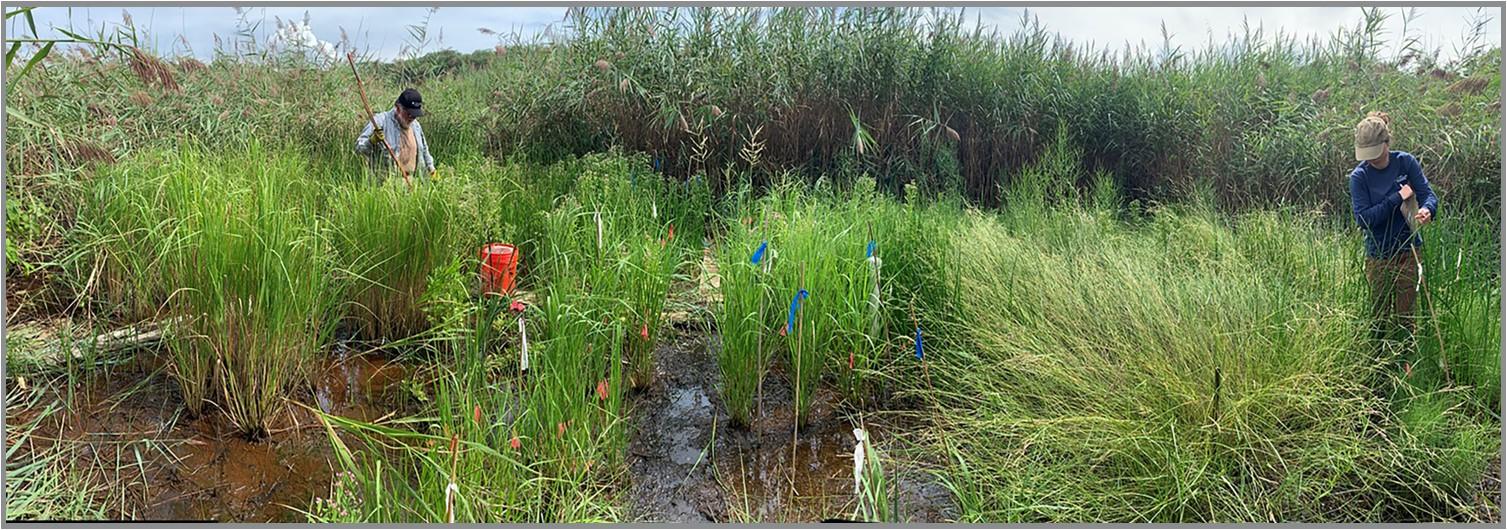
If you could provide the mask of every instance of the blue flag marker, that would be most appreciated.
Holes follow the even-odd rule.
[[[870,240],[867,245],[866,254],[865,258],[873,257],[877,244],[875,240]]]
[[[764,254],[767,249],[767,241],[761,242],[761,244],[752,256],[751,259],[751,264],[758,265],[761,261]]]
[[[809,292],[805,289],[801,289],[793,298],[787,316],[787,325],[786,329],[790,331],[794,330],[796,314],[798,310],[800,302],[805,298],[809,296]]]
[[[918,326],[915,333],[915,358],[918,360],[922,360],[924,356],[924,349],[921,328]]]

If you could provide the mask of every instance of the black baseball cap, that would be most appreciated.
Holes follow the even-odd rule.
[[[402,92],[396,101],[396,105],[404,108],[412,117],[417,118],[424,115],[423,104],[421,96],[417,89],[409,88]]]

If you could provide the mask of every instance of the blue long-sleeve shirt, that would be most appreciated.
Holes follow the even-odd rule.
[[[355,147],[356,152],[367,155],[373,168],[392,168],[391,157],[384,148],[374,145],[370,138],[373,131],[372,121],[368,120],[363,130],[356,140]],[[403,132],[395,108],[374,115],[375,121],[383,127],[384,141],[400,156],[402,155],[401,136]],[[427,176],[435,167],[435,162],[429,151],[428,145],[423,133],[423,128],[415,119],[409,126],[413,128],[416,152],[415,161],[415,173],[420,176]]]
[[[1361,228],[1367,230],[1365,243],[1367,255],[1374,258],[1389,258],[1406,249],[1422,245],[1422,238],[1413,232],[1401,208],[1403,201],[1399,190],[1404,183],[1410,185],[1421,209],[1428,209],[1434,217],[1438,215],[1438,200],[1430,187],[1419,162],[1413,155],[1400,151],[1390,151],[1387,169],[1377,170],[1367,161],[1361,161],[1350,175],[1349,184],[1354,216]]]

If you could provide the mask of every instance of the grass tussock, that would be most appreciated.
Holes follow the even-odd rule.
[[[334,192],[330,198],[332,237],[341,268],[351,286],[347,295],[344,312],[357,326],[360,337],[373,340],[400,340],[424,333],[431,325],[423,304],[431,272],[462,251],[458,244],[461,227],[457,221],[455,189],[438,185],[425,185],[410,191],[390,182],[381,186],[349,186]]]
[[[969,520],[1040,521],[1405,520],[1444,517],[1472,496],[1448,478],[1451,468],[1482,466],[1498,442],[1482,443],[1469,428],[1454,432],[1463,439],[1421,441],[1415,437],[1440,422],[1470,422],[1468,410],[1390,408],[1377,392],[1393,374],[1394,360],[1379,353],[1366,339],[1365,292],[1353,241],[1326,234],[1312,218],[1260,213],[1226,224],[1204,210],[1160,210],[1143,226],[1129,227],[1088,210],[1071,210],[975,218],[960,228],[958,321],[964,324],[932,367],[936,385],[924,387],[939,406],[936,436],[955,462],[948,480]],[[1400,466],[1423,451],[1453,455]]]
[[[329,275],[329,243],[313,206],[320,186],[300,177],[300,160],[257,149],[222,158],[209,158],[197,150],[185,149],[162,164],[150,163],[130,166],[97,181],[93,201],[82,211],[80,236],[94,252],[83,256],[79,270],[90,270],[86,287],[101,294],[104,312],[130,322],[152,319],[173,323],[168,349],[173,361],[173,374],[190,413],[200,414],[212,403],[246,434],[264,433],[268,419],[283,407],[286,390],[298,379],[311,356],[323,345],[329,325],[329,306],[334,292]]]

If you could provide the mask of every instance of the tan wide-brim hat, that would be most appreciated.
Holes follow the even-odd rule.
[[[1357,124],[1355,132],[1355,156],[1358,161],[1372,160],[1380,157],[1386,152],[1390,139],[1389,124],[1381,118],[1373,116],[1368,116]]]

